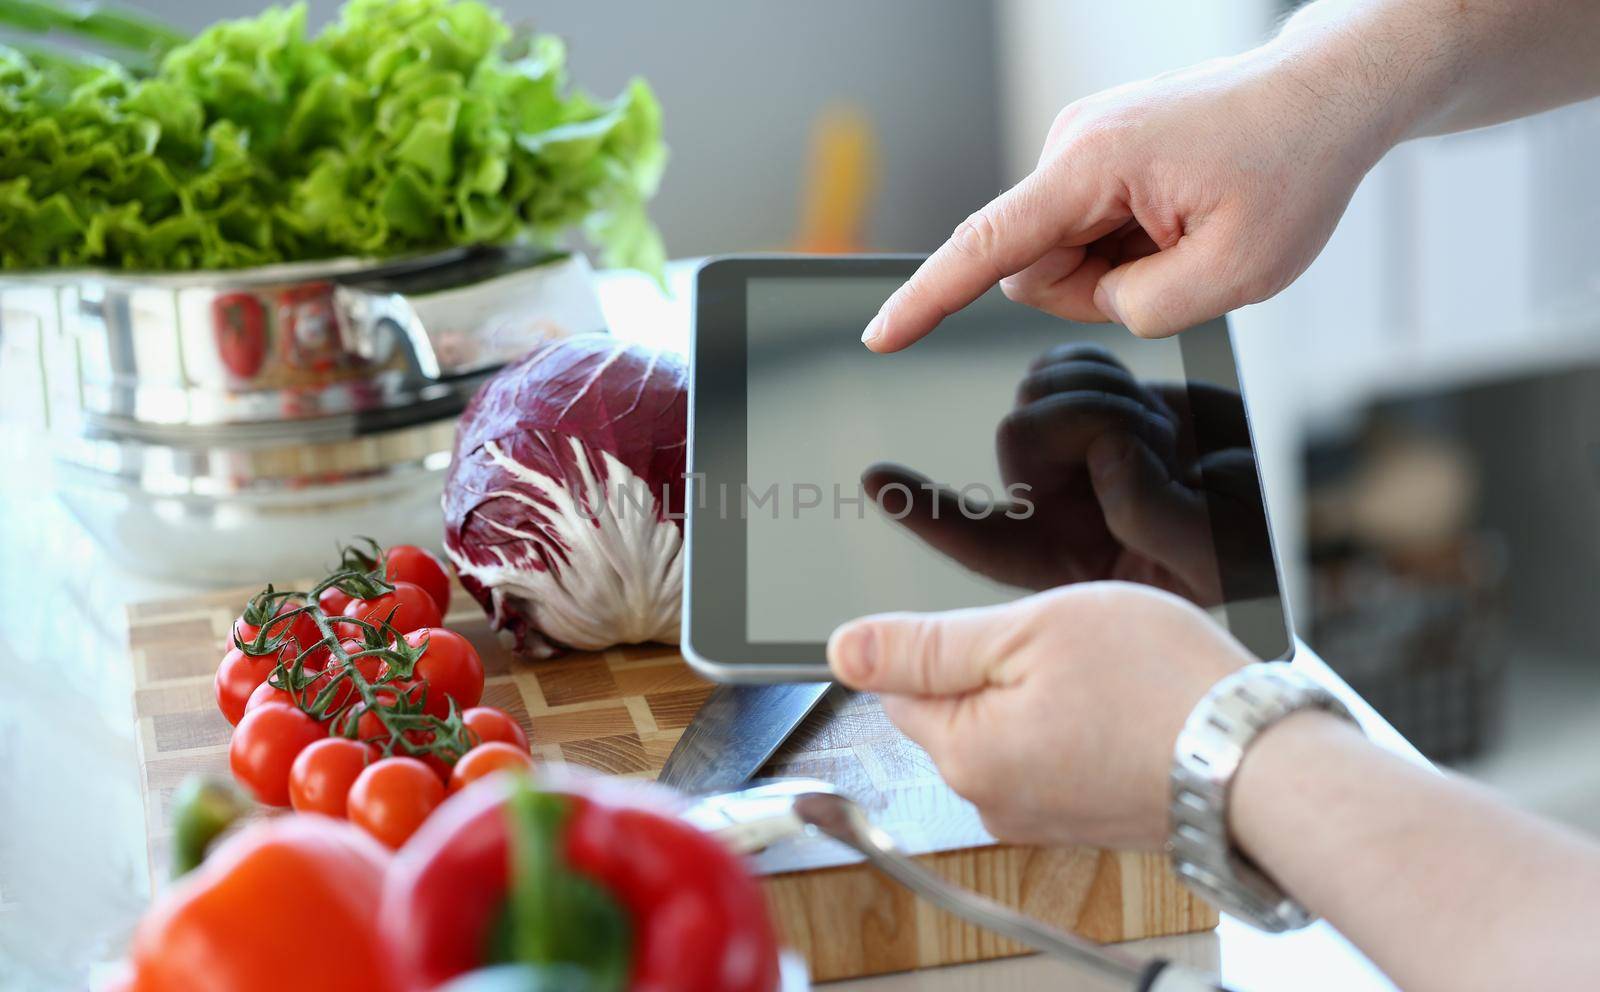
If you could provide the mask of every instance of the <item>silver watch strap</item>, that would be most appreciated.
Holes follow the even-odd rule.
[[[1262,731],[1290,714],[1305,709],[1321,709],[1355,722],[1351,713],[1330,691],[1282,661],[1251,664],[1219,681],[1195,707],[1176,741],[1171,782],[1169,852],[1175,872],[1199,893],[1220,908],[1266,931],[1279,932],[1304,927],[1315,918],[1239,851],[1230,838],[1227,823],[1228,798],[1234,776],[1248,748]]]

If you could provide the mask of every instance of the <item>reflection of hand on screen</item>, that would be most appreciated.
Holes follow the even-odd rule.
[[[1036,360],[1018,388],[1016,405],[997,429],[997,455],[1010,499],[979,503],[904,466],[880,462],[862,475],[866,491],[894,518],[933,547],[976,572],[1007,584],[1035,590],[1096,579],[1123,579],[1167,589],[1208,607],[1223,601],[1212,531],[1213,518],[1229,531],[1218,538],[1256,541],[1266,526],[1259,509],[1258,485],[1240,398],[1232,392],[1204,386],[1172,387],[1141,384],[1105,349],[1081,344],[1055,347]],[[1198,450],[1193,431],[1192,404],[1208,419],[1208,450]]]

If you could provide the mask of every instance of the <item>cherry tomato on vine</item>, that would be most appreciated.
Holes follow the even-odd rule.
[[[235,777],[249,789],[261,803],[285,807],[289,802],[289,778],[291,766],[301,750],[318,740],[326,738],[326,730],[318,722],[298,708],[280,703],[267,703],[247,712],[234,730],[229,747],[230,764]]]
[[[286,644],[275,654],[255,656],[247,655],[236,647],[228,650],[219,665],[214,681],[214,692],[218,707],[231,724],[237,724],[244,715],[249,699],[257,687],[265,682],[277,665],[281,656],[287,663],[295,657],[294,645]]]
[[[357,725],[357,738],[380,749],[388,746],[391,736],[376,714],[370,711],[363,711]],[[413,758],[421,762],[437,775],[441,783],[449,783],[453,765],[435,753],[409,754],[404,749],[404,745],[396,744],[395,754]],[[404,740],[414,746],[423,747],[434,741],[434,732],[422,729],[411,729],[403,732]],[[388,706],[395,697],[395,690],[386,686],[377,690],[380,703]]]
[[[301,701],[297,703],[294,695],[287,690],[273,686],[268,682],[263,682],[251,695],[244,708],[246,713],[267,704],[280,704],[307,711],[314,701],[325,683],[324,678],[319,676],[318,680],[311,683],[300,691]],[[329,727],[331,719],[316,720],[325,730]]]
[[[535,763],[528,751],[504,742],[490,742],[471,749],[457,761],[451,774],[447,790],[452,794],[474,781],[501,770],[530,770]]]
[[[504,711],[493,707],[477,706],[466,709],[462,714],[463,724],[475,737],[477,743],[502,742],[514,745],[524,751],[529,750],[529,744],[525,733],[517,721]]]
[[[298,646],[295,653],[317,644],[323,637],[315,621],[309,613],[301,613],[290,619],[276,620],[268,624],[268,637],[276,637],[285,631],[285,623]],[[240,641],[248,642],[254,640],[260,630],[259,626],[249,623],[242,615],[234,620],[233,633]],[[279,617],[304,605],[300,601],[288,600],[279,605],[274,615]],[[321,667],[311,658],[307,658],[307,667]],[[325,657],[326,652],[318,652]]]
[[[356,707],[359,714],[357,725],[357,736],[360,740],[384,747],[392,736],[378,714],[360,701],[356,701]],[[374,687],[374,695],[380,707],[392,707],[398,698],[399,690],[393,684]]]
[[[422,548],[409,545],[398,545],[388,549],[384,554],[385,566],[385,578],[391,583],[402,581],[413,583],[424,589],[437,605],[441,617],[448,612],[450,595],[450,579],[445,567],[433,554]]]
[[[439,754],[427,753],[405,755],[420,761],[436,774],[442,784],[448,785],[454,766]],[[420,730],[410,730],[405,733],[405,739],[415,746],[426,746],[434,740],[435,735],[432,731]]]
[[[246,703],[245,709],[246,713],[262,705],[269,703],[279,703],[298,708],[292,694],[286,690],[272,686],[269,681],[264,681],[252,692]]]
[[[315,678],[300,689],[298,702],[288,690],[271,685],[270,679],[256,687],[245,704],[245,713],[265,703],[274,702],[297,707],[309,713],[334,677],[333,669],[324,669],[316,674]],[[359,698],[356,687],[349,678],[340,680],[331,703],[319,711],[325,715],[318,722],[328,728],[344,709]],[[363,656],[354,660],[355,667],[370,682],[376,680],[381,664],[380,660],[371,656]],[[346,642],[346,652],[354,652],[361,649],[352,642]]]
[[[424,679],[414,677],[409,679],[392,681],[390,684],[403,691],[409,699],[421,705],[423,712],[440,720],[447,719],[450,705],[449,697]]]
[[[444,799],[444,787],[438,776],[422,762],[414,758],[397,756],[382,759],[368,766],[356,778],[348,794],[347,813],[351,821],[391,848],[399,848]]]
[[[448,628],[423,628],[403,635],[405,642],[412,648],[425,647],[424,652],[415,665],[411,678],[395,682],[411,699],[422,699],[425,712],[442,719],[447,718],[450,700],[455,700],[457,711],[476,706],[481,699],[484,682],[484,670],[478,653],[467,639]]]
[[[352,599],[343,614],[376,624],[388,620],[401,635],[417,629],[437,627],[441,618],[439,609],[428,593],[421,587],[406,581],[394,582],[394,590],[371,599]]]
[[[290,805],[298,812],[313,812],[340,818],[347,815],[347,799],[352,785],[366,767],[380,759],[380,752],[374,747],[343,737],[328,737],[308,745],[296,757],[290,769],[289,786]]]
[[[318,603],[324,614],[331,618],[342,615],[347,605],[354,597],[337,587],[329,587],[321,592],[318,597]]]
[[[352,679],[344,678],[339,681],[339,687],[330,708],[326,711],[331,718],[337,718],[347,707],[360,702],[360,697]],[[308,694],[304,698],[308,704],[315,702],[317,696],[343,668],[343,662],[334,661],[330,658],[329,666],[324,670],[324,674],[307,690]],[[383,665],[379,658],[368,655],[355,658],[353,662],[356,669],[369,684],[375,682]],[[361,645],[351,639],[342,642],[342,648],[346,655],[353,655],[363,650]]]

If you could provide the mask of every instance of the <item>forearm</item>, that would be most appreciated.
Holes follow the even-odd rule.
[[[1384,118],[1392,141],[1484,126],[1600,94],[1600,4],[1591,0],[1318,0],[1291,18],[1274,44],[1316,60],[1335,76],[1358,84],[1371,113]]]
[[[1373,746],[1345,723],[1324,713],[1296,715],[1265,732],[1249,752],[1236,777],[1230,801],[1230,825],[1242,848],[1290,893],[1335,925],[1404,988],[1453,990],[1588,986],[1600,975],[1600,943],[1594,942],[1588,910],[1600,897],[1600,846],[1503,804],[1464,781],[1414,766]]]

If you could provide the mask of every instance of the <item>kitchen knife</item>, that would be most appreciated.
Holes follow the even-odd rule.
[[[658,781],[691,794],[725,791],[739,787],[757,772],[832,687],[832,682],[761,685],[718,686],[689,723],[658,776]]]

